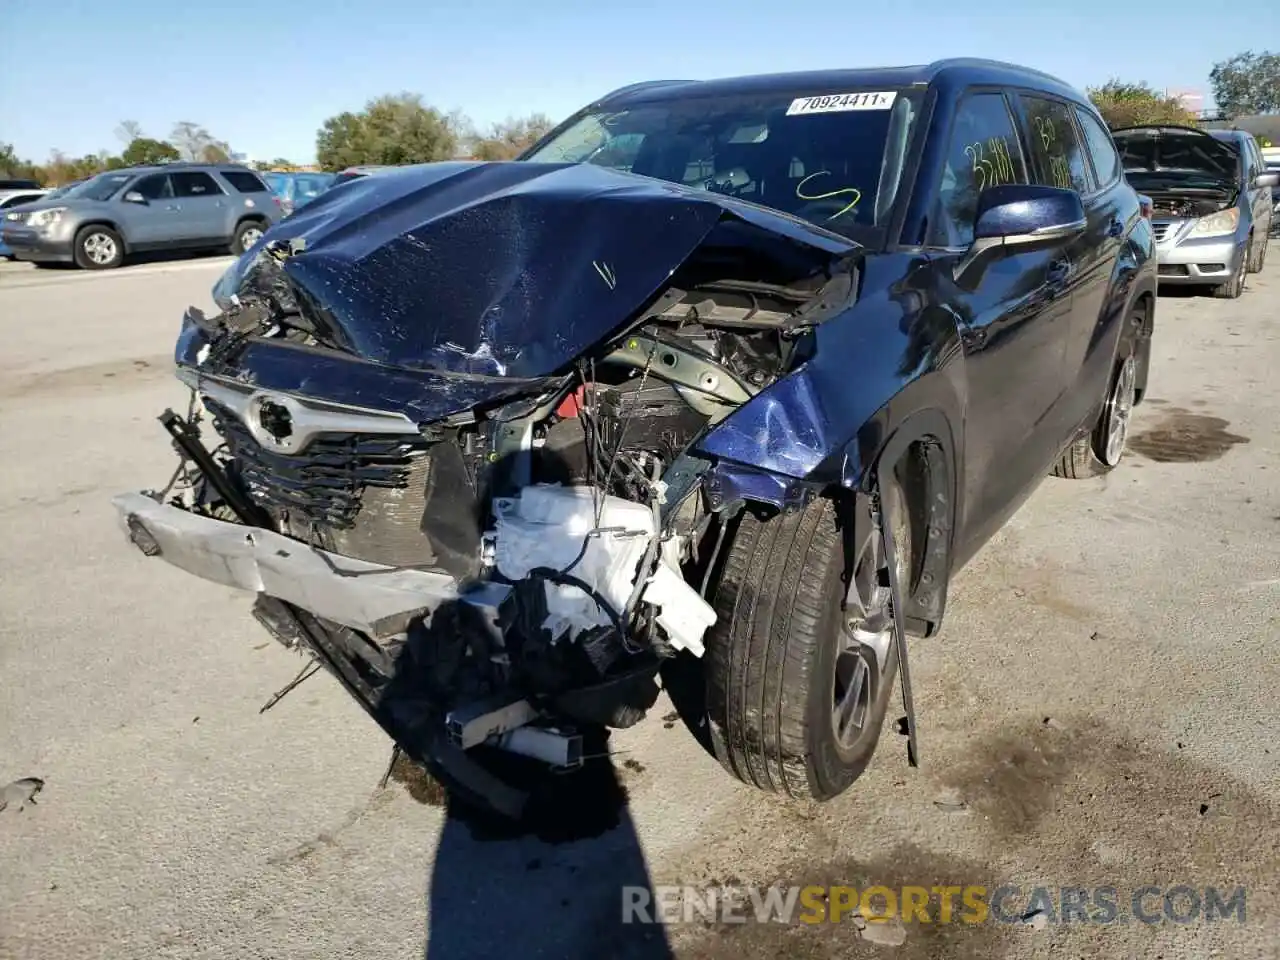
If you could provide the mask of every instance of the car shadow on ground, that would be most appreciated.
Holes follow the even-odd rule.
[[[653,895],[646,860],[627,806],[627,792],[606,748],[588,759],[578,771],[545,776],[523,821],[515,822],[476,809],[446,794],[438,781],[402,755],[392,763],[391,774],[420,803],[444,807],[446,815],[428,884],[425,960],[458,960],[494,957],[612,957],[627,960],[673,960],[663,926],[624,922],[624,897]]]

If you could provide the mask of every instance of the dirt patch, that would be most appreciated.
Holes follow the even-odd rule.
[[[1129,448],[1136,453],[1153,461],[1167,463],[1183,463],[1202,462],[1220,459],[1235,445],[1249,442],[1249,438],[1228,432],[1229,422],[1221,418],[1194,413],[1186,409],[1174,407],[1165,412],[1156,424],[1132,436],[1129,440]]]
[[[891,956],[921,960],[1001,960],[1034,955],[1145,956],[1184,954],[1233,956],[1268,955],[1263,943],[1275,944],[1277,888],[1280,884],[1280,807],[1175,748],[1141,744],[1085,717],[1047,723],[1041,716],[995,734],[945,780],[946,789],[967,803],[974,815],[947,820],[959,830],[976,831],[983,857],[973,860],[914,842],[898,843],[868,858],[823,856],[820,831],[792,864],[773,875],[741,878],[750,885],[885,886],[889,888],[983,885],[989,894],[999,886],[1018,885],[1001,906],[1002,917],[1017,921],[1032,905],[1049,907],[1044,928],[991,918],[979,923],[907,923],[905,941]],[[703,960],[776,957],[833,958],[885,956],[884,948],[863,940],[852,923],[749,923],[684,925],[669,930],[676,957]],[[1166,889],[1183,884],[1202,890],[1215,886],[1227,897],[1241,885],[1246,888],[1246,920],[1199,917],[1188,923],[1143,924],[1132,913],[1133,893],[1150,884]],[[1070,923],[1062,907],[1073,888],[1115,887],[1120,922]],[[937,897],[927,907],[932,922],[940,917]],[[1035,903],[1037,887],[1047,891],[1048,901]],[[1159,896],[1144,901],[1160,910]],[[954,851],[956,843],[933,844]]]
[[[441,783],[437,780],[424,768],[412,760],[402,752],[398,752],[389,770],[389,778],[402,785],[408,794],[419,803],[431,806],[444,806],[447,799],[447,792]]]
[[[111,361],[40,373],[20,375],[12,378],[6,377],[4,386],[0,388],[0,398],[18,398],[47,393],[55,393],[88,389],[118,389],[140,383],[156,381],[173,377],[173,360],[171,354],[159,354],[147,357]]]

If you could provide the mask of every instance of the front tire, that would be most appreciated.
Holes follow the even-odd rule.
[[[1251,237],[1247,242],[1245,248],[1240,257],[1238,265],[1230,280],[1213,288],[1213,294],[1216,298],[1235,299],[1241,296],[1245,288],[1246,276],[1253,258],[1253,242]]]
[[[707,637],[707,710],[713,751],[730,775],[763,790],[822,802],[843,792],[862,774],[872,759],[892,694],[898,665],[881,531],[873,531],[850,573],[858,583],[859,609],[845,609],[845,552],[834,502],[820,498],[801,510],[762,520],[748,513],[741,518],[712,600],[719,617]],[[901,583],[911,555],[908,517],[899,484],[888,476],[884,495],[897,497],[895,541],[902,560]]]
[[[1269,237],[1264,235],[1261,242],[1254,244],[1254,257],[1249,261],[1248,272],[1253,273],[1261,272],[1264,266],[1268,247]]]
[[[82,269],[95,270],[111,269],[120,266],[124,258],[124,247],[121,237],[114,229],[101,225],[91,225],[78,232],[73,242],[73,254],[76,265]]]

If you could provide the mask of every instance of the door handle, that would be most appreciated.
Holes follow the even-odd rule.
[[[1108,224],[1106,232],[1107,236],[1113,238],[1121,236],[1124,230],[1124,222],[1118,217],[1113,217]]]

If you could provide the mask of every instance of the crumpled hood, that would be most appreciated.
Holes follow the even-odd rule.
[[[214,298],[225,311],[273,285],[262,277],[284,274],[273,296],[286,286],[323,339],[365,360],[413,370],[528,378],[551,375],[613,332],[657,294],[679,266],[709,238],[728,247],[746,247],[817,270],[858,248],[853,242],[786,214],[682,186],[584,164],[448,162],[417,166],[356,180],[332,189],[268,231],[266,245],[240,259],[214,287]]]

